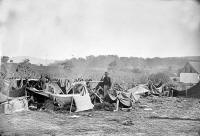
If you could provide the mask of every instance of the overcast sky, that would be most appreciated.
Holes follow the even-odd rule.
[[[47,57],[50,59],[64,59],[74,57],[84,57],[90,55],[103,55],[112,54],[122,56],[147,57],[160,57],[183,56],[189,56],[200,55],[200,6],[196,1],[190,0],[0,0],[0,34],[1,54],[11,56],[29,56],[41,58]]]

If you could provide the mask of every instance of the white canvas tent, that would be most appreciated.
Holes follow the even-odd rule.
[[[71,91],[71,94],[52,94],[53,99],[61,105],[63,106],[65,104],[71,104],[73,101],[74,100],[76,106],[76,110],[75,112],[83,111],[88,110],[93,108],[94,106],[91,102],[91,100],[87,89],[86,84],[85,82],[77,82],[73,84],[72,85],[72,86],[70,90],[67,92],[70,93]],[[78,93],[77,92],[76,90],[75,90],[77,86],[81,87],[78,89],[80,89]]]

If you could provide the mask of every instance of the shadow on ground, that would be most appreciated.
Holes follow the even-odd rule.
[[[200,118],[194,119],[190,118],[186,118],[172,117],[162,117],[152,116],[147,118],[152,119],[162,119],[175,120],[182,120],[195,121],[200,121]]]

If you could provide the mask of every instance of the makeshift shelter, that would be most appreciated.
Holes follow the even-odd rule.
[[[198,83],[200,80],[199,78],[200,74],[200,62],[194,61],[189,61],[189,63],[188,61],[182,69],[181,68],[180,75],[180,82],[187,83]]]
[[[22,81],[13,79],[11,80],[3,80],[3,84],[4,86],[1,91],[4,95],[6,95],[10,97],[20,97],[25,96],[25,93],[26,83],[23,79]],[[21,85],[18,85],[19,84]]]
[[[200,82],[196,84],[191,87],[187,88],[186,86],[181,88],[175,88],[177,89],[172,88],[173,92],[173,96],[177,97],[178,96],[190,97],[195,98],[200,98]]]
[[[187,97],[191,97],[200,98],[200,82],[198,83],[187,90]]]
[[[117,91],[116,93],[112,94],[109,93],[106,97],[106,101],[111,102],[109,103],[117,102],[115,101],[119,100],[119,105],[122,107],[131,107],[132,105],[132,103],[134,103],[138,101],[141,95],[146,93],[150,91],[148,90],[143,86],[137,86],[135,87],[130,89],[126,91]]]
[[[188,61],[182,69],[181,69],[180,73],[196,73],[200,74],[200,62],[196,61],[189,61],[189,63]]]
[[[88,110],[93,108],[93,104],[91,102],[89,94],[85,82],[76,82],[75,84],[74,82],[69,90],[67,90],[67,94],[64,94],[60,88],[56,83],[51,83],[47,84],[47,88],[44,90],[38,90],[35,88],[27,88],[28,93],[34,97],[35,99],[41,103],[44,103],[47,99],[51,99],[61,107],[75,103],[76,111],[76,112],[81,111]]]
[[[67,104],[72,104],[73,100],[74,100],[76,107],[76,111],[74,112],[77,112],[91,109],[95,106],[91,103],[91,100],[87,89],[86,84],[85,82],[75,82],[77,83],[73,83],[71,88],[69,89],[68,94],[51,94],[52,98],[53,96],[54,101],[58,103],[59,105],[63,106]]]
[[[143,86],[137,86],[128,90],[126,91],[130,93],[131,93],[133,97],[135,102],[137,102],[139,99],[141,95],[146,93],[150,91]]]
[[[51,82],[46,84],[46,89],[40,90],[38,89],[42,89],[36,85],[40,85],[39,84],[39,81],[37,81],[38,83],[32,83],[35,84],[34,86],[30,85],[30,86],[26,88],[26,94],[31,97],[30,104],[31,104],[36,106],[37,104],[37,108],[41,108],[43,104],[44,104],[46,100],[52,99],[51,93],[52,94],[63,94],[62,90],[61,89],[58,85],[57,83]]]
[[[198,61],[190,61],[185,64],[185,65],[180,71],[180,82],[182,83],[177,83],[179,84],[174,87],[176,88],[171,88],[173,92],[173,96],[177,96],[194,97],[199,97],[200,93],[199,94],[200,90],[199,86],[200,78],[200,62]]]

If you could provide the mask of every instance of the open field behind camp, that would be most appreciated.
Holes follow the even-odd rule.
[[[116,112],[106,111],[90,111],[79,113],[72,114],[78,116],[77,118],[73,118],[69,114],[65,113],[61,113],[38,111],[32,111],[17,113],[11,115],[7,115],[1,114],[0,119],[0,133],[4,135],[70,135],[92,135],[96,136],[101,135],[121,135],[150,136],[198,136],[198,132],[200,133],[200,109],[199,99],[183,98],[161,97],[157,97],[147,97],[141,99],[140,103],[135,104],[134,108],[130,112],[120,111]]]

